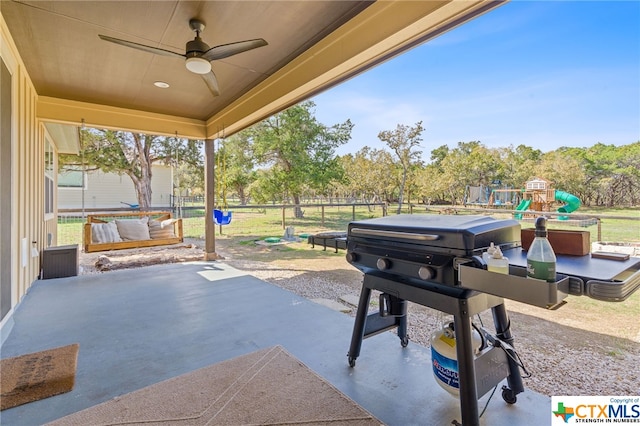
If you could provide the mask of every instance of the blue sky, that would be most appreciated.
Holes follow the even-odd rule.
[[[364,146],[383,149],[384,145],[377,136],[381,130],[393,130],[398,124],[413,125],[422,119],[424,128],[422,146],[427,161],[431,150],[442,145],[455,147],[457,143],[478,140],[490,148],[524,144],[548,152],[561,146],[588,147],[598,142],[620,146],[640,141],[640,1],[512,1],[476,19],[315,97],[317,119],[325,125],[332,125],[350,119],[355,125],[350,142],[338,149],[337,154],[355,153]]]

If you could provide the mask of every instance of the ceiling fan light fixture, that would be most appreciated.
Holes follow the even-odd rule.
[[[192,57],[186,59],[186,68],[190,71],[197,74],[208,74],[211,70],[211,63],[205,59],[198,57]]]
[[[194,39],[187,42],[185,46],[184,54],[138,43],[128,40],[119,39],[101,34],[97,34],[101,40],[153,54],[179,58],[185,60],[185,65],[188,71],[200,75],[213,96],[220,96],[220,91],[218,81],[212,69],[211,61],[223,59],[232,56],[251,50],[268,45],[264,39],[253,39],[223,44],[211,47],[200,38],[200,33],[205,29],[205,23],[197,18],[191,18],[188,25],[196,34]],[[153,83],[158,87],[167,89],[169,85],[161,81]]]

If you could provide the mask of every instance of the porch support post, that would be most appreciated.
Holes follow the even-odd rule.
[[[206,139],[205,142],[205,251],[204,256],[205,260],[215,260],[220,258],[215,250],[215,225],[213,221],[213,212],[215,204],[215,150],[214,139]]]

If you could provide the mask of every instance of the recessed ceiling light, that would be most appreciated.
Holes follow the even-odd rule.
[[[162,81],[157,81],[153,83],[156,87],[163,88],[168,88],[171,86],[167,83]]]

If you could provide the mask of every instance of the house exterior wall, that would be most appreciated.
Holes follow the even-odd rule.
[[[59,187],[57,190],[58,194],[58,209],[82,209],[83,205],[85,209],[127,208],[127,205],[121,203],[138,204],[134,186],[130,178],[126,175],[119,175],[115,173],[106,173],[99,171],[87,172],[84,188]],[[151,183],[152,193],[151,208],[170,207],[173,181],[172,167],[161,165],[152,165],[152,179]]]
[[[2,252],[11,259],[2,263],[10,266],[9,278],[11,289],[11,310],[0,319],[1,338],[7,337],[5,326],[9,323],[14,309],[38,277],[40,269],[40,255],[50,239],[52,245],[56,245],[56,210],[45,214],[44,154],[45,140],[50,139],[42,123],[38,121],[36,108],[38,96],[12,39],[2,15],[0,13],[0,56],[9,71],[11,92],[11,130],[2,134],[10,134],[11,158],[10,199],[4,193],[0,199],[1,203],[10,203],[9,214],[4,214],[0,219],[3,232],[10,232],[10,249]],[[58,155],[53,144],[53,159]],[[53,168],[57,166],[54,161]]]

